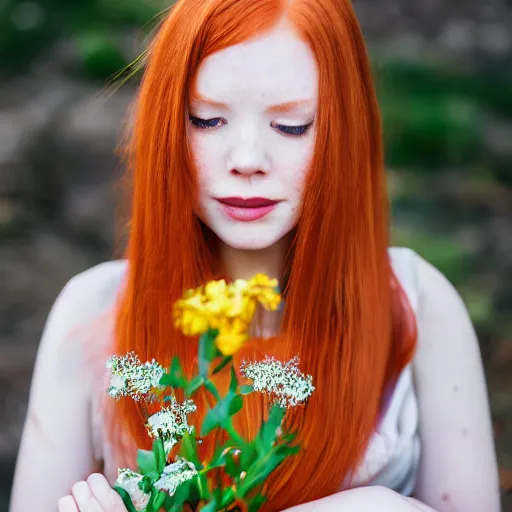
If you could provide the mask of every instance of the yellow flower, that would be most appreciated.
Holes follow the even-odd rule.
[[[208,282],[205,286],[205,298],[208,300],[218,300],[223,298],[226,296],[227,286],[224,280],[218,281],[212,281]]]
[[[272,289],[262,289],[255,293],[255,297],[265,309],[273,311],[277,310],[278,307],[281,301],[280,295]]]
[[[271,279],[267,276],[263,274],[258,274],[248,281],[249,294],[261,303],[264,308],[268,310],[277,310],[281,300],[280,294],[276,290],[278,283],[277,279]]]
[[[197,335],[205,332],[210,328],[219,330],[220,346],[226,347],[226,351],[237,350],[245,339],[247,330],[255,312],[257,301],[268,310],[276,310],[280,302],[280,296],[276,290],[278,282],[263,274],[258,274],[248,281],[244,280],[236,280],[228,285],[224,280],[210,281],[203,287],[189,290],[185,292],[183,298],[176,302],[174,308],[174,318],[175,326],[181,329],[185,335]]]
[[[275,288],[279,285],[277,279],[272,279],[264,274],[257,274],[252,278],[248,281],[248,285],[250,288],[255,287],[260,287]]]
[[[204,306],[200,296],[188,293],[186,298],[176,301],[174,308],[174,314],[175,326],[181,329],[185,335],[191,336],[207,332],[209,324],[208,317],[208,312]]]
[[[249,324],[254,314],[256,306],[255,300],[246,293],[247,287],[244,288],[238,284],[233,284],[230,288],[229,304],[225,311],[225,315],[230,318],[235,318],[239,317]]]
[[[192,336],[204,333],[208,330],[209,324],[208,318],[204,315],[189,310],[185,310],[175,316],[175,326],[181,329],[184,334],[188,336]]]
[[[243,344],[247,339],[248,335],[244,333],[240,334],[227,333],[225,334],[219,334],[216,340],[216,344],[221,353],[226,356],[233,355],[241,348]]]
[[[232,319],[224,319],[219,326],[219,333],[215,341],[218,348],[225,356],[232,355],[237,352],[248,338],[247,329],[248,331],[248,326],[241,318],[236,318]]]

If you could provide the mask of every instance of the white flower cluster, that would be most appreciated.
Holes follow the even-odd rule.
[[[182,403],[179,403],[174,396],[170,396],[170,404],[148,418],[146,425],[149,435],[154,438],[160,437],[164,441],[164,445],[166,453],[177,443],[179,439],[186,432],[193,432],[193,426],[188,426],[187,415],[196,411],[197,407],[192,400],[186,400]]]
[[[266,356],[264,361],[242,362],[240,369],[242,375],[251,380],[255,391],[262,392],[269,395],[273,400],[277,404],[284,408],[294,407],[306,401],[315,389],[312,383],[312,376],[302,374],[298,368],[299,360],[297,356],[286,363],[281,362],[272,357]]]
[[[152,486],[161,491],[167,492],[171,496],[173,496],[179,485],[193,478],[198,474],[194,464],[181,457],[177,457],[175,461],[164,468],[159,478]],[[134,506],[137,511],[144,511],[148,504],[152,493],[143,491],[140,486],[144,476],[127,468],[122,468],[118,470],[118,476],[115,485],[125,490],[128,494]]]
[[[165,467],[159,479],[155,482],[154,487],[158,489],[166,492],[172,497],[179,485],[193,478],[198,474],[194,464],[180,457],[176,457],[175,461]]]
[[[136,510],[141,511],[145,510],[152,495],[143,491],[139,485],[144,476],[127,468],[120,468],[118,471],[118,477],[115,483],[115,485],[125,490],[128,494]]]
[[[163,368],[154,360],[142,364],[137,356],[134,352],[130,352],[124,356],[119,356],[115,355],[109,358],[105,366],[111,370],[111,378],[110,385],[107,391],[108,395],[113,398],[118,399],[123,396],[128,396],[137,401],[148,401],[152,399],[151,389],[157,387],[164,372]]]

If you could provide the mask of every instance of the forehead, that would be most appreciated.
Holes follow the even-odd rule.
[[[307,44],[298,37],[292,29],[280,26],[260,37],[225,49],[211,55],[202,62],[197,73],[194,92],[228,104],[256,101],[267,104],[307,98],[316,101],[317,97],[318,79],[317,67],[313,52]]]

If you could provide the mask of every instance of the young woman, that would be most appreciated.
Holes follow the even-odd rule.
[[[125,260],[106,262],[75,276],[58,297],[48,320],[40,346],[12,493],[11,512],[33,510],[71,512],[124,511],[123,503],[112,489],[118,466],[133,465],[136,448],[149,446],[136,402],[106,400],[106,357],[134,350],[143,361],[154,357],[164,364],[177,354],[189,372],[193,368],[195,346],[172,326],[171,308],[184,290],[216,277],[247,278],[261,272],[280,280],[285,305],[278,313],[259,312],[252,327],[255,338],[239,356],[264,352],[284,358],[299,355],[301,370],[313,375],[316,390],[306,407],[290,419],[300,428],[301,453],[280,467],[268,482],[266,510],[394,511],[499,512],[499,497],[496,465],[484,376],[475,333],[458,293],[437,270],[408,248],[388,248],[388,213],[379,114],[361,33],[349,0],[179,0],[169,13],[150,48],[148,64],[140,91],[129,154],[133,193],[129,243]],[[263,404],[254,402],[237,416],[238,428],[250,435],[261,421]]]

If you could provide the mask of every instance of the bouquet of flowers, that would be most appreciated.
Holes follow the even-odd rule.
[[[277,310],[281,300],[276,281],[260,274],[248,281],[238,280],[228,284],[224,281],[212,281],[197,289],[189,290],[173,305],[174,324],[186,335],[199,336],[197,374],[189,379],[185,377],[179,359],[175,357],[166,371],[157,361],[142,363],[134,353],[113,356],[106,362],[112,376],[108,393],[114,399],[125,397],[157,405],[157,412],[147,416],[145,425],[149,436],[153,439],[152,450],[138,450],[137,461],[138,469],[120,468],[114,489],[121,495],[128,510],[154,512],[161,510],[176,512],[186,509],[206,512],[244,510],[256,512],[265,500],[262,489],[267,478],[287,457],[297,453],[300,447],[293,443],[296,434],[283,431],[283,421],[287,409],[304,403],[314,390],[311,376],[300,373],[297,357],[284,363],[268,356],[260,361],[243,361],[238,372],[248,383],[241,383],[234,368],[233,356],[248,339],[248,329],[258,303],[268,310]],[[246,439],[236,431],[232,419],[244,406],[244,397],[256,392],[265,393],[271,398],[268,416],[253,439]],[[211,399],[199,433],[188,422],[188,418],[198,410],[192,398],[203,387]],[[214,435],[223,429],[222,443],[217,441],[212,457],[202,461],[198,449],[205,437]],[[230,372],[229,390],[222,397],[211,377],[220,372]],[[179,390],[186,399],[179,403],[175,390]],[[224,478],[217,478],[220,470]]]

